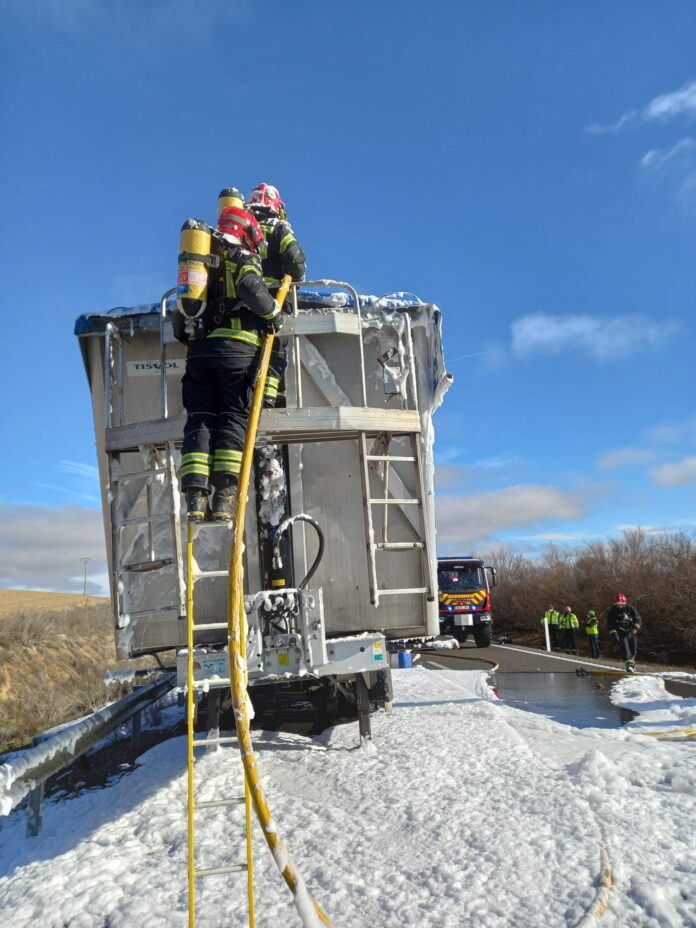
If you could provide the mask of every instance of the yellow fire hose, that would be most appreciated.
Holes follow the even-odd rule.
[[[242,458],[235,519],[235,532],[230,564],[228,596],[228,653],[232,700],[237,736],[246,779],[255,813],[275,862],[293,896],[293,900],[304,925],[311,928],[318,918],[323,925],[331,926],[331,922],[305,888],[304,883],[294,866],[273,821],[260,780],[251,739],[247,701],[246,624],[243,595],[244,572],[243,563],[245,516],[253,453],[274,337],[272,332],[265,337],[257,372]],[[291,285],[291,278],[286,275],[276,296],[281,308]]]

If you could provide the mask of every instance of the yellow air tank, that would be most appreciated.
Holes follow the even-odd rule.
[[[237,189],[232,187],[222,189],[218,197],[218,218],[220,217],[224,209],[230,206],[234,206],[242,209],[246,209],[246,206],[243,194]]]
[[[205,222],[189,218],[183,225],[181,231],[178,278],[177,307],[182,314],[189,319],[196,318],[204,312],[207,302],[208,268],[210,263],[211,243],[211,229]]]

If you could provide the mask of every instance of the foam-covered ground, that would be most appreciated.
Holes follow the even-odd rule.
[[[255,744],[274,819],[308,885],[337,928],[503,926],[531,928],[594,924],[585,919],[598,894],[604,842],[616,882],[602,926],[696,926],[696,859],[693,824],[696,819],[696,756],[693,743],[658,740],[632,730],[580,730],[506,706],[494,699],[482,672],[414,670],[394,671],[396,698],[393,714],[373,717],[374,751],[358,747],[356,726],[340,726],[313,741],[275,733],[255,734]],[[185,739],[176,738],[159,745],[141,758],[139,768],[105,788],[46,805],[44,829],[39,838],[26,839],[24,815],[16,812],[2,822],[0,834],[0,911],[11,928],[183,928],[186,924],[186,784]],[[210,867],[243,859],[242,809],[198,813],[200,865]],[[245,876],[212,877],[200,884],[197,926],[204,928],[245,924]],[[257,829],[256,874],[258,928],[301,924]],[[195,770],[202,800],[240,794],[241,772],[235,747],[204,755]],[[651,692],[649,711],[665,712]],[[669,719],[655,720],[673,729],[675,707]]]

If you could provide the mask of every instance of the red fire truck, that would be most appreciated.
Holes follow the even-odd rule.
[[[438,558],[439,614],[441,633],[453,635],[461,644],[465,642],[472,631],[477,648],[488,647],[492,639],[492,616],[490,590],[497,584],[496,569],[485,564],[483,560],[468,556],[456,558]]]

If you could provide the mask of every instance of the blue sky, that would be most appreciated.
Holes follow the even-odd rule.
[[[442,553],[479,551],[501,543],[532,554],[549,541],[573,545],[639,524],[654,530],[695,527],[696,439],[693,362],[696,280],[696,7],[690,2],[542,2],[454,3],[364,2],[235,3],[231,0],[119,0],[4,0],[0,54],[2,310],[8,331],[1,373],[4,454],[0,460],[0,585],[80,589],[83,556],[93,555],[94,584],[104,572],[90,405],[72,322],[82,312],[155,300],[174,280],[180,222],[189,215],[213,218],[217,190],[232,183],[246,190],[262,179],[279,185],[313,275],[349,279],[362,292],[412,291],[443,309],[446,358],[456,381],[436,419],[441,505],[439,536]]]

